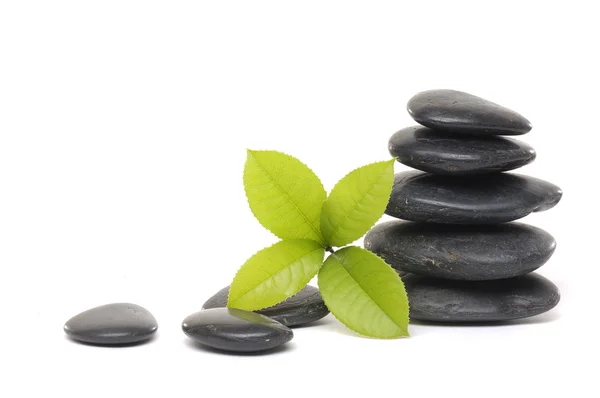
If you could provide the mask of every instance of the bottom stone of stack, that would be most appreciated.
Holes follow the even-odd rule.
[[[485,281],[462,281],[433,278],[414,274],[406,274],[402,276],[408,296],[410,305],[410,319],[415,320],[441,322],[479,322],[502,321],[529,317],[541,314],[548,311],[556,306],[560,299],[559,289],[550,281],[537,273],[531,273],[526,275],[508,279]]]

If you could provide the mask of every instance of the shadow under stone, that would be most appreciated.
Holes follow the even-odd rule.
[[[287,343],[277,347],[268,350],[253,352],[236,352],[232,351],[222,350],[201,344],[193,340],[186,338],[184,343],[190,348],[209,353],[217,354],[221,355],[238,356],[248,356],[252,357],[255,356],[276,355],[291,351],[293,351],[295,348],[293,343]]]

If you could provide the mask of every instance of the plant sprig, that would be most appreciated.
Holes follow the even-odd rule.
[[[365,336],[380,338],[408,337],[408,301],[403,282],[395,271],[379,257],[364,249],[354,246],[343,247],[360,238],[381,218],[389,200],[394,178],[394,159],[370,164],[354,170],[340,180],[328,196],[320,180],[310,168],[294,157],[275,151],[248,151],[244,172],[244,186],[251,210],[261,225],[283,240],[256,253],[240,268],[231,285],[227,306],[253,311],[272,306],[298,293],[318,272],[318,283],[324,302],[336,318],[349,328]],[[331,253],[323,263],[326,250]]]

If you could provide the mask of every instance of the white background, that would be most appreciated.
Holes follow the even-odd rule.
[[[443,396],[549,396],[597,397],[598,316],[597,151],[599,103],[598,20],[591,2],[440,2],[214,1],[19,1],[0,1],[0,365],[0,396],[125,397],[230,396],[400,397]],[[555,209],[527,217],[524,221],[548,230],[559,241],[555,256],[539,271],[560,286],[563,300],[553,312],[519,323],[487,327],[410,325],[411,338],[384,342],[354,336],[330,316],[314,327],[297,329],[288,349],[264,356],[232,356],[203,351],[191,345],[180,329],[181,320],[227,283],[247,257],[276,240],[254,220],[247,206],[241,181],[246,148],[283,150],[301,159],[320,175],[327,189],[354,167],[388,158],[387,139],[398,129],[413,124],[405,110],[406,101],[417,92],[435,87],[468,91],[516,110],[531,120],[535,129],[520,138],[536,147],[538,160],[519,171],[548,180],[564,188],[563,200]],[[84,346],[67,341],[61,327],[68,318],[91,307],[112,302],[134,302],[147,308],[159,319],[159,336],[148,345],[117,349]]]

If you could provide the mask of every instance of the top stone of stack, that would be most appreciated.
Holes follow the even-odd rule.
[[[510,135],[520,135],[528,133],[532,128],[531,123],[518,113],[494,103],[470,94],[453,90],[429,90],[417,94],[408,101],[407,109],[412,118],[421,125],[440,131],[447,131],[455,133],[468,134],[479,136]]]

